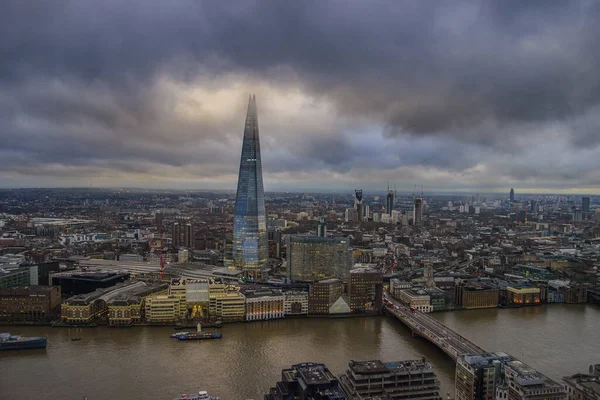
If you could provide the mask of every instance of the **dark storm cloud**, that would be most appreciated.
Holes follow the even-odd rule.
[[[600,55],[596,43],[600,33],[600,4],[592,1],[559,1],[537,2],[503,1],[406,2],[314,1],[291,2],[271,1],[179,1],[39,2],[5,1],[0,4],[0,136],[5,169],[14,157],[27,156],[43,162],[80,166],[125,159],[135,173],[134,163],[151,162],[172,167],[238,162],[240,122],[236,120],[218,121],[208,118],[188,122],[174,116],[177,103],[156,88],[160,78],[200,87],[214,94],[231,83],[232,76],[277,87],[295,86],[317,101],[333,104],[337,124],[320,130],[299,124],[279,129],[281,138],[265,156],[274,171],[323,169],[341,174],[355,166],[391,169],[404,166],[428,166],[460,172],[493,158],[501,167],[502,159],[493,154],[523,154],[554,130],[565,145],[583,148],[600,144]],[[531,178],[508,167],[504,173],[517,180]],[[527,173],[546,176],[547,166],[541,163]],[[554,167],[557,179],[568,178],[559,165]],[[352,124],[360,120],[364,132],[352,132]],[[309,143],[301,144],[298,136],[310,129],[306,137]],[[243,116],[243,106],[234,106]]]

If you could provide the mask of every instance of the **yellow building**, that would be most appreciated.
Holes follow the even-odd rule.
[[[90,324],[96,319],[106,314],[107,310],[106,303],[101,300],[90,299],[83,297],[77,297],[75,298],[71,298],[62,303],[61,308],[61,317],[62,321],[73,325]]]
[[[528,305],[540,305],[540,299],[541,289],[536,287],[515,288],[508,286],[507,289],[507,296],[506,301],[507,305],[515,305],[519,306]]]
[[[147,321],[151,323],[170,323],[185,319],[186,315],[186,308],[180,297],[172,295],[155,295],[147,298],[145,304],[145,316]]]
[[[243,321],[245,317],[245,297],[242,293],[235,291],[230,291],[223,296],[216,298],[215,317],[220,320],[229,322],[238,321]]]
[[[211,280],[208,285],[209,311],[209,315],[211,319],[231,322],[236,321],[243,321],[245,317],[245,296],[239,292],[239,287],[226,284],[220,280]],[[201,291],[205,289],[200,287]]]
[[[181,299],[185,302],[186,298],[186,280],[182,279],[172,279],[169,288],[168,294],[171,295],[175,296]]]
[[[167,294],[167,289],[166,285],[149,285],[137,283],[138,287],[128,292],[116,296],[107,301],[108,311],[108,324],[111,326],[128,326],[142,322],[146,300],[149,296]]]
[[[142,314],[142,302],[139,296],[125,296],[112,300],[108,305],[108,317],[109,325],[114,326],[127,326],[141,322]]]
[[[486,288],[482,288],[462,287],[461,305],[467,309],[490,308],[494,308],[498,306],[499,300],[499,291],[496,289]]]

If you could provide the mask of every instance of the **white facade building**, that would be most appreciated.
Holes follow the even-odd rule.
[[[284,315],[308,315],[308,292],[285,292],[284,295]]]

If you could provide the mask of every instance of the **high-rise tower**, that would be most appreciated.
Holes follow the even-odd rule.
[[[391,216],[394,208],[395,200],[395,191],[389,189],[389,181],[388,183],[388,191],[386,196],[385,209],[386,214],[390,215]]]
[[[365,206],[363,203],[363,197],[362,190],[359,189],[355,190],[354,206],[357,211],[359,221],[363,220],[363,219],[365,212]]]
[[[510,203],[513,203],[514,201],[515,192],[513,188],[511,188],[509,195],[509,199]]]
[[[249,99],[248,109],[245,124],[237,190],[235,208],[232,257],[235,266],[243,269],[246,276],[255,279],[260,276],[260,268],[266,263],[268,255],[268,242],[267,238],[261,156],[256,101],[255,96],[251,95]]]
[[[590,197],[582,197],[582,212],[585,213],[589,213],[590,211]]]

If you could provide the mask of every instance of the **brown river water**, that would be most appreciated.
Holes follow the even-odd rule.
[[[425,356],[433,365],[441,382],[442,393],[453,392],[454,362],[434,346],[421,338],[413,338],[409,329],[390,316],[339,319],[293,319],[233,324],[221,328],[223,339],[198,342],[182,342],[169,338],[175,329],[158,327],[116,328],[86,328],[76,332],[67,328],[3,326],[0,330],[28,336],[47,335],[50,342],[46,350],[0,351],[0,400],[35,399],[133,399],[170,400],[182,394],[205,389],[224,400],[260,399],[280,377],[282,369],[296,363],[309,361],[324,362],[335,375],[343,374],[349,360],[381,359],[388,362]],[[555,304],[540,307],[504,310],[493,309],[438,313],[432,315],[486,350],[507,352],[555,379],[587,369],[590,364],[600,362],[600,307],[589,305],[562,305]],[[70,341],[73,336],[81,337],[81,341]]]

